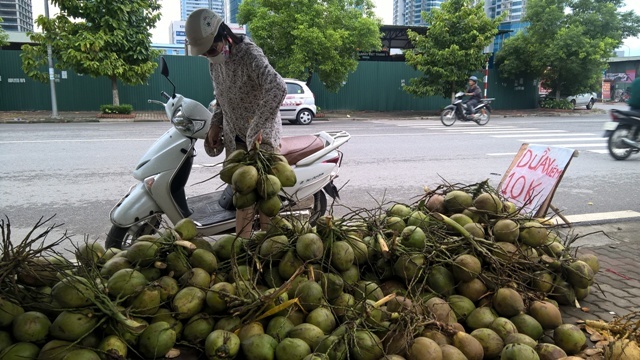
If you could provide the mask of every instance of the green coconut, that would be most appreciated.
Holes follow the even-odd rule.
[[[519,236],[520,232],[520,227],[518,223],[512,220],[508,219],[502,219],[497,221],[493,227],[492,231],[496,242],[502,242],[515,243]]]
[[[466,319],[466,318],[472,311],[476,309],[475,305],[472,301],[465,297],[460,295],[452,295],[447,298],[447,300],[450,306],[455,313],[458,321]]]
[[[180,277],[179,282],[181,286],[190,286],[197,287],[203,289],[209,289],[211,281],[211,277],[209,273],[205,270],[200,268],[193,268],[186,273]]]
[[[77,349],[72,351],[63,358],[63,360],[101,360],[100,356],[94,351],[90,349]]]
[[[410,226],[416,226],[424,230],[428,227],[430,220],[428,216],[424,213],[420,211],[415,211],[410,214],[410,215],[407,221],[407,225]]]
[[[349,235],[346,239],[347,243],[351,246],[354,252],[354,264],[359,265],[365,265],[369,260],[370,255],[369,252],[369,247],[367,243],[362,239],[355,235]]]
[[[409,348],[407,354],[409,359],[416,360],[442,360],[443,356],[442,351],[439,345],[434,341],[428,338],[424,337],[416,337],[413,342]]]
[[[206,293],[202,290],[196,287],[188,286],[179,291],[172,300],[172,309],[176,312],[175,317],[178,319],[185,319],[190,318],[202,311],[206,298]]]
[[[222,313],[227,310],[229,301],[231,301],[230,295],[235,295],[235,288],[232,284],[225,282],[221,282],[212,286],[210,290],[206,294],[206,302],[208,307],[214,314],[218,313]]]
[[[474,224],[473,220],[469,217],[461,213],[457,213],[452,215],[449,218],[458,224],[463,227],[469,224]],[[452,229],[454,228],[449,228]]]
[[[159,288],[160,293],[161,301],[164,302],[171,299],[176,295],[179,290],[179,286],[177,280],[172,278],[168,276],[163,276],[154,283],[157,284]]]
[[[287,291],[287,296],[291,299],[295,298],[296,291],[299,286],[300,285],[308,280],[308,279],[307,275],[303,274],[298,276],[290,283],[291,285]]]
[[[215,256],[212,252],[202,249],[195,249],[189,258],[189,264],[194,268],[199,268],[204,270],[210,274],[214,273],[218,268],[217,260]]]
[[[143,274],[143,275],[147,281],[152,282],[158,280],[161,276],[162,278],[162,272],[160,269],[153,267],[149,267],[145,268],[139,269],[139,272]]]
[[[343,338],[336,335],[330,335],[323,339],[315,350],[315,354],[323,354],[327,355],[329,359],[335,359],[346,360],[349,352],[346,341]]]
[[[172,228],[177,232],[181,239],[189,241],[196,237],[198,233],[197,226],[193,220],[189,218],[183,218]]]
[[[311,233],[307,233],[299,237],[296,243],[296,252],[299,257],[304,261],[308,261],[317,260],[321,258],[324,252],[324,246],[321,238],[317,234]]]
[[[72,343],[66,341],[58,340],[52,340],[48,342],[41,348],[37,358],[39,360],[61,360],[69,353],[74,349]]]
[[[299,285],[295,293],[295,296],[299,301],[302,307],[305,311],[309,312],[319,307],[322,303],[324,298],[322,288],[317,282],[313,281],[307,281]]]
[[[148,326],[140,336],[139,340],[138,349],[141,355],[146,358],[149,359],[161,358],[171,350],[175,344],[176,340],[176,333],[167,322],[157,322]]]
[[[545,301],[535,301],[530,305],[529,312],[530,315],[539,322],[543,329],[554,329],[562,324],[562,316],[560,310],[555,305]]]
[[[425,204],[425,206],[430,212],[437,213],[442,213],[446,211],[444,203],[444,200],[445,196],[437,194],[432,194],[429,198]]]
[[[258,201],[258,197],[257,193],[252,191],[246,194],[242,194],[238,192],[234,193],[232,200],[233,200],[233,204],[236,209],[244,209],[253,207]]]
[[[377,301],[383,298],[384,294],[382,290],[378,284],[372,281],[359,281],[354,292],[355,299],[358,301],[365,299]]]
[[[536,319],[529,315],[525,314],[519,314],[509,319],[516,327],[519,333],[525,334],[532,338],[532,339],[537,340],[543,335],[543,329]]]
[[[241,327],[242,321],[239,317],[235,316],[231,316],[229,317],[225,317],[217,321],[214,326],[214,330],[219,330],[234,331]]]
[[[112,275],[107,282],[107,287],[109,294],[112,298],[122,298],[130,296],[139,292],[147,285],[148,281],[143,274],[133,269],[122,269]]]
[[[183,250],[178,250],[168,254],[166,257],[166,263],[167,267],[166,269],[169,273],[173,273],[174,276],[178,278],[188,272],[191,267],[190,266],[186,255]]]
[[[553,288],[553,275],[548,272],[544,271],[540,271],[533,274],[532,279],[532,284],[533,288],[540,292],[547,293],[551,292]]]
[[[574,288],[574,292],[577,300],[579,301],[583,300],[589,295],[590,291],[590,287],[588,287],[584,289],[578,288]]]
[[[455,313],[452,309],[450,305],[444,300],[437,297],[433,297],[426,301],[427,302],[423,305],[436,321],[437,321],[449,324],[455,323],[457,321],[457,317]]]
[[[446,296],[452,295],[454,291],[455,281],[454,276],[449,270],[442,266],[438,265],[431,268],[430,272],[427,276],[427,284],[432,291],[438,294]]]
[[[13,344],[13,342],[12,337],[10,333],[6,331],[0,331],[0,353],[5,349]]]
[[[500,288],[494,295],[492,299],[493,308],[495,309],[498,314],[504,317],[511,317],[516,315],[520,313],[525,310],[524,302],[521,296],[518,292],[513,289],[509,288]]]
[[[131,247],[127,249],[126,257],[131,264],[136,264],[142,267],[148,266],[154,263],[158,259],[159,244],[146,241],[136,241]]]
[[[282,202],[278,196],[272,196],[272,197],[264,199],[258,201],[258,211],[268,217],[272,217],[277,215],[280,211],[282,206]]]
[[[354,337],[354,346],[350,348],[350,356],[356,360],[379,360],[383,355],[382,343],[379,338],[371,332],[366,330],[356,330]]]
[[[106,251],[102,245],[96,242],[86,242],[79,245],[75,252],[76,259],[84,266],[89,267],[98,263],[104,255]]]
[[[387,311],[392,313],[397,312],[402,312],[415,310],[414,304],[413,304],[412,300],[403,296],[397,296],[387,302],[386,305]],[[451,301],[450,302],[451,305]]]
[[[504,347],[501,355],[500,360],[540,360],[539,356],[534,349],[527,345],[523,344],[509,344]]]
[[[573,288],[569,283],[558,277],[554,283],[554,287],[552,293],[548,296],[552,299],[556,301],[562,305],[574,305],[576,299],[575,292]]]
[[[477,278],[467,282],[463,282],[457,285],[456,290],[457,293],[469,299],[474,302],[478,301],[482,296],[486,294],[488,290],[485,284],[481,280]]]
[[[209,334],[206,339],[204,348],[207,358],[211,360],[234,359],[237,355],[240,349],[240,341],[239,337],[230,331],[220,330],[215,330]]]
[[[449,192],[445,195],[443,200],[444,206],[450,213],[460,213],[467,208],[471,207],[473,203],[473,199],[471,195],[463,191],[458,190],[454,190]]]
[[[272,175],[267,175],[265,176],[259,177],[256,189],[261,198],[266,199],[274,197],[278,194],[282,187],[280,180],[276,176]]]
[[[324,274],[320,282],[324,293],[325,297],[330,300],[336,299],[339,295],[343,293],[344,285],[344,280],[337,274],[328,273]]]
[[[84,278],[73,276],[63,278],[60,282],[53,286],[51,295],[52,295],[55,302],[63,308],[78,308],[91,305],[93,296],[92,290],[88,286],[88,281]],[[4,304],[1,308],[5,309]]]
[[[503,207],[503,203],[497,195],[493,194],[486,193],[482,193],[473,200],[473,206],[479,210],[488,212],[494,214],[498,214],[502,212]]]
[[[253,322],[248,324],[241,327],[237,332],[237,334],[241,342],[241,343],[253,336],[264,334],[264,329],[263,325],[259,322]]]
[[[504,347],[504,343],[501,337],[497,333],[490,329],[486,328],[477,329],[470,333],[470,335],[480,342],[483,348],[484,354],[485,357],[490,359],[498,356],[502,351]]]
[[[423,331],[420,335],[421,337],[425,337],[430,339],[434,341],[440,346],[447,345],[451,345],[452,343],[452,339],[444,334],[438,330],[435,330],[430,329]]]
[[[405,218],[411,215],[411,210],[408,206],[401,204],[393,204],[387,211],[387,215],[390,216],[394,216],[402,218]]]
[[[484,357],[484,350],[481,343],[474,337],[461,331],[456,333],[453,337],[453,345],[458,349],[465,355],[468,360],[482,360]]]
[[[344,241],[335,241],[331,247],[331,265],[336,269],[341,272],[346,271],[353,265],[355,259],[355,255],[353,249],[348,242]]]
[[[586,345],[586,337],[580,328],[574,325],[570,324],[564,324],[559,326],[554,330],[554,334],[553,339],[556,345],[566,352],[569,355],[573,355],[579,353]]]
[[[272,288],[277,288],[284,284],[284,281],[280,275],[277,267],[269,267],[265,269],[264,268],[263,278],[267,286],[271,287]]]
[[[310,312],[306,317],[305,322],[316,326],[322,330],[326,334],[327,334],[334,330],[337,324],[333,312],[329,308],[325,307],[319,307]]]
[[[162,302],[161,295],[161,291],[159,286],[147,286],[140,292],[129,299],[129,310],[130,312],[139,316],[145,316],[154,315],[158,310]]]
[[[386,224],[386,228],[389,230],[399,234],[403,231],[406,226],[406,224],[402,218],[396,217],[387,217],[385,220]]]
[[[28,342],[18,342],[7,347],[7,348],[0,352],[0,359],[5,360],[37,360],[40,352],[40,348],[36,345],[32,343]]]
[[[584,261],[579,260],[572,263],[566,268],[567,280],[573,287],[578,288],[586,288],[593,283],[594,275],[592,268]]]
[[[337,316],[343,317],[350,313],[355,306],[356,302],[355,298],[350,294],[346,293],[342,293],[331,303],[334,307],[334,311]]]
[[[313,349],[317,347],[324,336],[324,333],[321,329],[314,325],[306,323],[303,323],[298,325],[293,328],[287,333],[287,337],[300,339],[304,341]]]
[[[16,316],[13,321],[12,332],[15,339],[19,342],[43,343],[47,337],[51,323],[47,316],[39,312],[33,311],[29,311]]]
[[[102,339],[97,348],[102,356],[100,357],[104,360],[111,359],[126,359],[128,351],[128,347],[126,342],[116,335],[109,335]]]
[[[458,349],[455,346],[446,344],[444,345],[440,345],[440,346],[442,353],[442,359],[451,360],[467,360],[467,357]]]
[[[520,228],[519,240],[523,243],[529,246],[534,247],[538,247],[542,245],[547,241],[548,235],[548,231],[543,225],[538,222],[533,221],[529,221],[524,223]]]
[[[271,167],[270,172],[277,177],[280,182],[282,187],[294,187],[297,181],[296,174],[288,163],[278,162]]]
[[[534,348],[538,355],[541,360],[555,360],[563,358],[567,356],[566,352],[559,347],[553,344],[543,343],[539,343]]]
[[[426,261],[425,255],[421,254],[415,254],[413,255],[405,254],[401,255],[395,263],[393,268],[394,274],[405,280],[408,284],[417,278],[415,277],[422,275],[425,270],[424,266]]]
[[[496,333],[501,337],[504,341],[509,335],[517,333],[517,328],[508,318],[498,317],[489,325],[489,329],[493,330]]]
[[[210,241],[205,239],[201,237],[196,237],[188,241],[197,247],[195,248],[198,249],[204,250],[208,252],[213,253],[213,249]]]
[[[97,315],[90,312],[78,312],[64,311],[58,315],[51,325],[49,331],[51,336],[56,339],[74,342],[78,340],[93,330],[98,323],[99,319]]]
[[[493,251],[493,255],[503,260],[508,261],[513,261],[513,259],[518,257],[518,247],[511,243],[503,242],[499,242],[495,244],[499,247]]]
[[[212,246],[217,259],[221,261],[229,260],[233,257],[241,255],[243,253],[244,245],[245,240],[241,238],[234,235],[223,235],[218,239],[216,240]]]
[[[265,333],[271,336],[278,341],[280,341],[286,337],[289,331],[295,327],[291,320],[283,316],[278,316],[271,319],[268,324],[266,328]]]
[[[476,223],[480,222],[481,216],[480,218],[480,214],[475,207],[471,207],[466,209],[461,213],[464,215],[468,217],[475,223]]]
[[[515,333],[511,333],[513,334],[510,334],[504,339],[505,345],[512,344],[523,344],[533,348],[539,343],[526,334]]]
[[[422,250],[426,244],[426,235],[420,227],[414,226],[406,226],[401,233],[401,244],[409,248]]]
[[[301,339],[291,338],[287,338],[279,342],[275,350],[275,359],[280,360],[302,360],[307,356],[311,354],[311,349],[309,345]]]
[[[473,330],[483,328],[488,328],[494,320],[498,318],[498,316],[492,308],[488,307],[478,307],[470,313],[467,317],[465,322],[468,327]]]
[[[249,166],[243,166],[236,170],[233,175],[231,182],[236,192],[242,195],[245,195],[252,192],[256,189],[259,176],[256,168],[252,166],[248,165]]]
[[[245,340],[241,341],[241,347],[245,359],[250,360],[273,360],[275,357],[275,353],[278,342],[270,336],[266,334],[260,334],[251,337]]]
[[[468,282],[476,278],[480,274],[481,270],[481,265],[480,261],[476,257],[472,255],[464,254],[455,258],[452,270],[455,280],[462,282]]]
[[[282,278],[287,280],[291,278],[296,271],[305,264],[296,254],[295,250],[291,248],[284,256],[280,262],[278,266],[279,273]]]
[[[588,264],[591,268],[594,274],[598,273],[598,272],[600,268],[599,262],[596,255],[592,254],[581,254],[578,256],[578,260],[580,260]]]
[[[468,232],[474,237],[483,239],[486,235],[484,229],[482,225],[477,223],[471,223],[464,225],[464,229]]]

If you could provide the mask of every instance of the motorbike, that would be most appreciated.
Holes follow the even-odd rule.
[[[441,121],[444,126],[452,126],[457,120],[465,122],[468,121],[472,121],[481,126],[485,125],[489,122],[490,118],[491,107],[490,104],[493,98],[482,98],[480,103],[474,107],[474,114],[467,114],[466,104],[462,100],[465,94],[464,92],[459,92],[454,95],[454,99],[451,105],[446,106],[441,113]]]
[[[617,160],[625,160],[631,155],[640,152],[640,111],[610,110],[611,121],[604,123],[604,137],[608,138],[608,149],[611,156]]]
[[[193,165],[194,159],[197,155],[195,146],[198,140],[205,140],[213,114],[200,103],[176,93],[175,85],[169,77],[169,70],[164,58],[161,58],[161,73],[173,87],[173,93],[160,92],[166,102],[155,100],[148,101],[163,106],[167,116],[173,126],[161,136],[141,158],[133,171],[133,177],[138,180],[112,209],[110,215],[112,226],[106,238],[106,248],[122,248],[141,235],[155,233],[163,217],[175,224],[185,218],[190,218],[195,222],[199,235],[206,236],[232,232],[235,228],[235,209],[232,202],[233,192],[231,186],[209,193],[187,198],[185,190]],[[280,152],[293,168],[298,182],[292,187],[283,188],[279,195],[282,201],[281,215],[307,216],[312,223],[325,213],[327,208],[327,195],[334,199],[339,199],[339,192],[333,181],[338,175],[344,154],[338,149],[351,139],[350,134],[344,131],[322,131],[315,134],[282,138]]]

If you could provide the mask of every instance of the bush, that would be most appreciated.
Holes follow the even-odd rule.
[[[129,104],[125,104],[117,105],[105,104],[107,105],[101,105],[100,107],[100,111],[104,114],[130,114],[133,110],[133,106]]]
[[[550,98],[546,98],[548,99],[545,99],[540,102],[540,106],[541,108],[550,109],[565,109],[569,110],[573,109],[573,104],[568,101],[564,99],[562,99],[558,100]]]

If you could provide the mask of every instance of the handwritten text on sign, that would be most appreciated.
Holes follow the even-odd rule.
[[[523,213],[535,213],[545,201],[557,185],[566,167],[574,152],[572,149],[539,145],[530,145],[514,160],[515,164],[506,175],[500,187],[500,193],[518,206],[518,208],[523,208]]]

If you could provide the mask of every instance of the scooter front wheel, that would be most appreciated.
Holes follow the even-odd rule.
[[[485,125],[489,122],[490,118],[490,112],[486,110],[484,111],[478,115],[477,124],[481,126]]]
[[[154,217],[140,225],[140,227],[134,232],[131,227],[124,228],[113,225],[108,234],[105,243],[105,249],[114,248],[121,249],[124,247],[130,246],[136,238],[140,236],[154,234],[159,224],[159,219]]]
[[[446,109],[442,111],[441,116],[441,121],[444,126],[451,126],[455,123],[457,119],[454,110],[450,109]]]
[[[632,153],[632,149],[627,145],[622,142],[622,139],[631,136],[631,129],[626,126],[619,126],[609,137],[608,142],[608,149],[611,156],[616,160],[624,160],[628,158]]]

